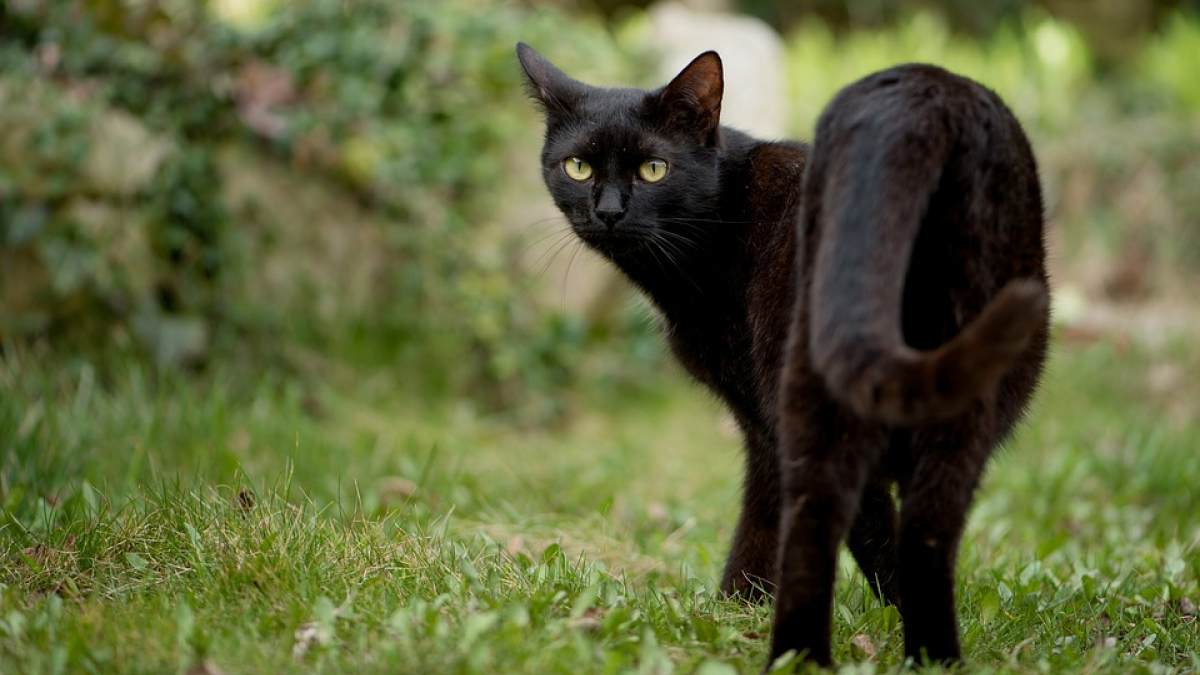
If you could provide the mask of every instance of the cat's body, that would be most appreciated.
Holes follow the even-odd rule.
[[[813,146],[758,141],[718,124],[723,81],[716,54],[701,55],[662,91],[597,89],[572,81],[523,44],[517,52],[548,117],[543,166],[548,189],[581,238],[617,266],[660,307],[670,348],[689,373],[723,399],[743,431],[746,455],[743,508],[722,583],[724,592],[754,596],[774,586],[777,601],[772,657],[794,648],[821,664],[830,662],[830,616],[837,547],[844,540],[879,594],[902,609],[908,654],[947,661],[960,658],[953,607],[953,564],[962,525],[986,458],[1021,416],[1041,370],[1047,333],[1041,197],[1031,152],[1017,123],[993,93],[932,66],[905,66],[877,74],[848,87],[825,109]],[[897,515],[889,486],[898,484],[902,508]]]

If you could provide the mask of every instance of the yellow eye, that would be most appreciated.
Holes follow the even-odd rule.
[[[661,180],[667,174],[668,166],[665,160],[654,158],[650,158],[639,166],[639,175],[644,181],[653,183]]]
[[[585,161],[577,157],[571,157],[563,161],[563,165],[566,173],[571,179],[578,181],[584,181],[590,178],[593,173],[592,167]]]

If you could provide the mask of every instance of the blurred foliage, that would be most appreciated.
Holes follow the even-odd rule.
[[[1093,84],[1090,54],[1080,36],[1070,25],[1045,18],[1028,31],[1003,29],[984,42],[956,36],[942,19],[930,13],[918,13],[891,29],[860,31],[839,37],[823,24],[813,23],[801,28],[788,38],[792,91],[790,97],[801,137],[810,136],[817,117],[836,90],[871,72],[904,62],[932,62],[982,82],[997,91],[1024,122],[1054,131],[1072,123],[1077,112],[1076,102],[1083,91]]]
[[[1197,4],[1191,0],[1138,0],[1117,2],[1088,0],[1038,0],[1032,3],[1015,0],[919,0],[909,3],[894,3],[877,0],[736,0],[735,4],[738,9],[761,17],[783,30],[791,30],[815,19],[840,32],[850,29],[880,28],[892,25],[914,10],[934,13],[943,19],[953,30],[983,37],[1009,23],[1022,20],[1032,6],[1059,15],[1075,17],[1090,12],[1096,19],[1105,20],[1116,9],[1126,15],[1143,16],[1155,21],[1182,8],[1197,9]]]
[[[1179,14],[1172,17],[1166,26],[1161,39],[1149,43],[1137,62],[1137,77],[1155,88],[1155,92],[1169,97],[1173,103],[1192,114],[1200,114],[1200,79],[1197,75],[1197,68],[1200,63],[1200,17]]]
[[[918,0],[906,3],[887,2],[880,0],[734,0],[731,4],[741,11],[758,16],[785,33],[818,23],[840,34],[896,27],[917,12],[935,15],[956,34],[985,39],[1000,31],[1022,24],[1034,13],[1047,13],[1072,25],[1087,44],[1098,66],[1104,69],[1118,69],[1135,58],[1144,44],[1178,12],[1200,13],[1200,0],[1038,0],[1031,2],[1016,0]],[[638,0],[618,4],[641,5]]]
[[[572,382],[607,376],[616,387],[634,380],[659,351],[643,312],[634,308],[600,321],[535,307],[529,273],[518,262],[529,247],[520,206],[543,197],[534,166],[541,124],[525,96],[512,45],[525,39],[586,82],[647,84],[638,53],[595,20],[554,10],[476,0],[209,0],[13,0],[0,6],[0,346],[37,344],[45,352],[136,350],[167,366],[196,366],[242,354],[312,370],[340,359],[401,371],[416,389],[449,388],[496,408],[514,408],[540,419],[564,414]],[[1116,72],[1106,69],[1084,26],[997,1],[987,5],[1007,19],[970,39],[941,5],[897,18],[888,28],[845,31],[836,22],[804,20],[787,37],[795,136],[809,137],[814,118],[836,90],[867,72],[904,61],[936,62],[985,82],[1004,96],[1035,137],[1052,212],[1066,243],[1060,258],[1105,260],[1093,285],[1116,297],[1135,297],[1160,289],[1167,269],[1195,277],[1199,257],[1200,103],[1200,23],[1188,13],[1157,17],[1158,31]],[[633,355],[594,348],[597,344],[635,336]],[[860,14],[884,5],[828,2]]]
[[[1032,2],[1017,0],[913,0],[903,3],[880,0],[710,0],[692,5],[725,9],[758,17],[785,34],[819,25],[841,36],[864,30],[873,31],[896,28],[917,13],[934,15],[955,34],[984,40],[999,32],[1022,26],[1031,17],[1048,14],[1071,25],[1086,43],[1099,70],[1118,70],[1137,59],[1139,53],[1155,34],[1167,28],[1178,14],[1200,15],[1200,0],[1036,0]],[[573,7],[586,7],[614,21],[631,16],[653,4],[650,0],[557,0],[555,4]]]
[[[888,29],[860,30],[842,35],[821,23],[807,23],[787,37],[794,136],[809,138],[820,110],[841,87],[869,73],[902,62],[920,61],[938,64],[982,82],[998,92],[1027,127],[1039,159],[1052,225],[1055,264],[1059,272],[1067,272],[1065,283],[1082,286],[1089,296],[1137,300],[1162,291],[1179,291],[1195,283],[1200,267],[1200,206],[1194,186],[1200,183],[1200,81],[1193,75],[1200,60],[1200,18],[1178,13],[1119,73],[1098,71],[1097,57],[1076,25],[1035,12],[981,40],[958,35],[935,13],[916,13]]]
[[[0,9],[0,112],[5,120],[0,157],[0,341],[40,340],[74,346],[139,345],[165,364],[203,364],[226,344],[278,352],[280,331],[296,333],[319,347],[388,349],[420,377],[470,391],[495,405],[513,405],[521,384],[560,386],[570,379],[568,366],[585,342],[604,337],[589,325],[533,310],[522,274],[514,265],[522,241],[504,223],[513,138],[527,139],[522,158],[536,145],[536,118],[524,97],[512,47],[520,39],[590,57],[581,72],[612,75],[633,70],[600,25],[575,20],[567,33],[557,12],[528,12],[474,0],[392,2],[387,0],[215,3],[186,0],[23,0]]]

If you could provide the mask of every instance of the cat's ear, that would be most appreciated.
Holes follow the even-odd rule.
[[[561,114],[570,112],[579,98],[583,90],[583,85],[569,77],[527,44],[520,42],[517,46],[517,56],[526,75],[531,96],[538,100],[549,114]]]
[[[723,69],[721,59],[715,51],[709,51],[697,57],[657,94],[658,105],[665,115],[668,124],[700,135],[708,146],[716,143],[723,93]]]

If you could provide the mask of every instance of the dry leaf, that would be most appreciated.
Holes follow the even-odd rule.
[[[522,554],[529,555],[529,552],[526,546],[524,537],[517,533],[508,539],[505,546],[507,552],[511,555],[516,556]]]
[[[414,482],[408,479],[397,476],[389,476],[382,478],[380,486],[380,492],[383,503],[388,504],[401,503],[410,499],[418,492],[418,485]]]
[[[302,658],[320,638],[320,632],[318,626],[315,622],[309,622],[299,626],[294,633],[293,657],[297,659]]]
[[[668,520],[670,515],[667,506],[660,502],[653,502],[646,506],[646,515],[652,520],[658,522],[663,522]]]
[[[572,620],[569,624],[574,628],[576,628],[591,632],[599,629],[601,625],[601,621],[605,614],[605,610],[601,608],[591,607],[584,611],[582,615]]]
[[[237,108],[239,116],[245,125],[262,136],[274,139],[282,138],[287,130],[287,119],[275,111],[278,107],[294,101],[296,97],[296,89],[289,72],[262,61],[251,61],[240,68],[237,74],[236,90]]]
[[[851,639],[851,646],[860,654],[868,658],[873,658],[876,654],[876,649],[871,639],[867,634],[855,634]]]

